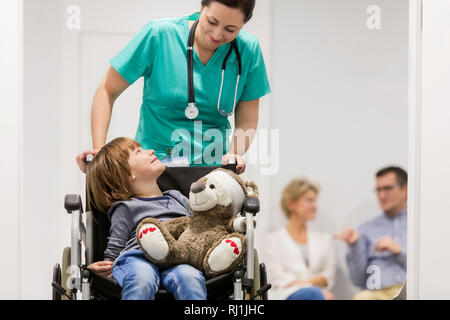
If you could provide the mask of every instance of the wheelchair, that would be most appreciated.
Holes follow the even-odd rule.
[[[76,300],[80,299],[85,300],[121,300],[121,288],[113,278],[105,277],[87,268],[93,262],[103,260],[110,226],[107,215],[96,213],[93,207],[92,212],[86,211],[84,214],[81,196],[74,194],[65,195],[64,207],[67,213],[71,215],[71,245],[63,250],[62,263],[56,263],[53,268],[52,295],[53,300]],[[259,211],[259,198],[246,198],[240,215],[246,216],[246,255],[240,265],[234,271],[206,280],[207,300],[267,300],[267,293],[271,286],[267,281],[266,269],[264,263],[259,263],[257,251],[254,247],[254,217]],[[177,189],[188,198],[191,183],[220,167],[236,172],[236,164],[229,164],[222,166],[167,167],[165,171],[159,178],[157,182],[162,191]],[[174,300],[173,296],[161,287],[155,296],[155,300]],[[82,260],[84,246],[84,265]],[[85,201],[89,201],[87,194]]]

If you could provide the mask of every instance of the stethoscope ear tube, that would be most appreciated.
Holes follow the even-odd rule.
[[[196,28],[199,22],[198,19],[193,25],[190,31],[188,41],[187,55],[188,81],[188,105],[192,105],[195,106],[195,96],[193,80],[193,66],[194,44],[194,37]]]
[[[238,48],[236,40],[233,40],[232,45],[234,48],[238,61],[238,76],[240,77],[242,70],[242,65],[240,53]]]

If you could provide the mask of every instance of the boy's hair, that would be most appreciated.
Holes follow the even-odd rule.
[[[311,190],[318,194],[320,189],[318,185],[304,178],[296,178],[291,180],[289,184],[285,187],[282,193],[281,201],[280,202],[281,208],[285,216],[288,218],[290,217],[291,213],[288,207],[288,203],[293,200],[297,199],[309,190]]]
[[[105,214],[114,202],[124,200],[130,200],[133,196],[130,186],[130,182],[131,170],[128,162],[130,153],[141,145],[133,139],[121,137],[113,140],[102,147],[92,161],[88,164],[86,169],[87,201],[89,210],[95,209]]]

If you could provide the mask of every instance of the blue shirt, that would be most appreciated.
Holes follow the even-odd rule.
[[[406,281],[406,266],[407,238],[407,209],[404,209],[394,218],[384,214],[369,221],[361,225],[358,229],[360,238],[354,245],[350,247],[346,257],[351,279],[355,285],[365,289],[382,289]],[[379,252],[374,250],[375,245],[379,239],[388,235],[401,245],[402,251],[400,254],[396,255],[387,250]]]

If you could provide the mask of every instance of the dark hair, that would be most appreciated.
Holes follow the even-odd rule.
[[[389,173],[394,173],[396,177],[398,185],[401,187],[405,186],[407,183],[407,175],[406,171],[398,167],[392,166],[388,167],[387,167],[380,170],[376,173],[376,177],[378,178],[385,175]]]
[[[244,23],[246,23],[251,19],[255,5],[255,0],[202,0],[200,5],[208,7],[213,2],[218,2],[230,8],[238,8],[243,12],[245,17],[244,19]]]

